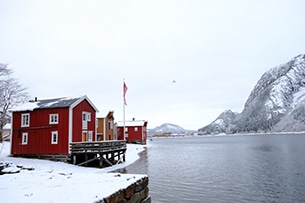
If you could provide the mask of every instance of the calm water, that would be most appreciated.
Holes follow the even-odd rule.
[[[257,135],[217,137],[192,137],[170,138],[157,138],[148,142],[147,150],[141,154],[141,159],[123,170],[127,173],[148,174],[150,181],[149,186],[150,192],[153,202],[166,202],[170,203],[177,202],[268,202],[305,202],[305,135],[295,134],[293,135]]]

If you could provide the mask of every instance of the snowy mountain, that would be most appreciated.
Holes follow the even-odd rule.
[[[220,116],[209,125],[205,127],[198,130],[201,134],[217,134],[227,132],[227,129],[230,129],[235,127],[235,126],[231,124],[234,123],[235,118],[236,120],[236,115],[239,113],[235,113],[230,110],[227,110],[220,114]]]
[[[161,125],[153,129],[149,129],[148,132],[149,135],[162,134],[167,133],[180,135],[184,135],[191,132],[195,132],[193,131],[186,130],[179,126],[174,124],[166,123]]]
[[[286,63],[275,67],[264,73],[250,94],[241,113],[233,113],[232,111],[228,110],[224,112],[214,121],[210,124],[198,130],[200,134],[236,133],[251,132],[280,132],[305,131],[305,55],[303,54],[295,57]]]

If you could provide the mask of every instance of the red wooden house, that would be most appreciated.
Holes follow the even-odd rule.
[[[69,154],[69,144],[72,142],[96,141],[96,115],[97,109],[89,99],[85,96],[77,98],[63,98],[40,100],[31,101],[17,108],[12,111],[12,123],[11,146],[11,154],[16,156],[59,155]]]
[[[135,143],[146,144],[147,136],[147,124],[148,122],[144,120],[137,120],[133,119],[132,121],[125,121],[125,138],[126,141],[131,143]],[[122,121],[121,121],[117,123],[117,132],[118,140],[124,140],[124,135],[123,131],[124,127],[124,122]]]

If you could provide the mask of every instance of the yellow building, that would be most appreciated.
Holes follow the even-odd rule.
[[[97,140],[100,141],[113,140],[117,140],[115,136],[114,118],[113,114],[115,113],[113,111],[109,111],[109,112],[106,117],[101,117],[97,118]]]

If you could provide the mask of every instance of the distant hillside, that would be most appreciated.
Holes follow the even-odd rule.
[[[199,134],[237,133],[264,132],[282,132],[305,131],[305,54],[297,56],[286,63],[275,67],[264,73],[250,94],[241,113],[233,113],[230,109],[224,112],[215,120],[210,124],[198,130]]]
[[[169,133],[173,135],[184,135],[189,133],[193,133],[197,131],[187,130],[185,130],[185,129],[177,125],[168,123],[167,123],[160,125],[153,129],[148,129],[148,135],[150,136],[154,135],[159,134]]]

